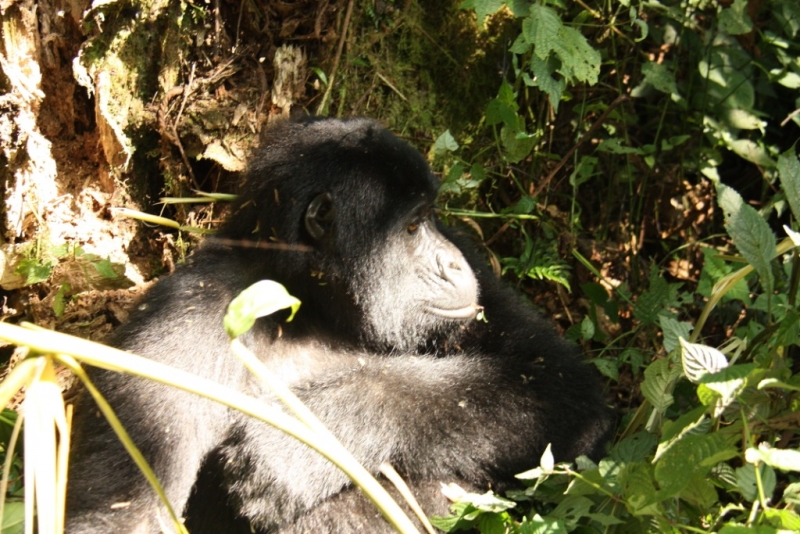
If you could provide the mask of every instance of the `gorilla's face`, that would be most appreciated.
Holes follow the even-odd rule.
[[[240,205],[222,235],[247,240],[269,231],[270,240],[309,247],[312,252],[275,257],[268,262],[264,276],[277,276],[319,318],[316,322],[338,339],[354,341],[379,352],[413,351],[441,340],[453,340],[463,325],[474,318],[478,309],[478,285],[474,274],[459,249],[438,230],[433,215],[439,184],[420,153],[370,120],[310,121],[277,126],[250,170],[250,190],[244,193],[257,201]]]
[[[352,290],[363,314],[365,338],[377,347],[402,351],[415,351],[436,338],[449,337],[464,323],[474,319],[478,310],[478,286],[474,273],[458,248],[440,233],[432,216],[432,207],[422,204],[404,215],[391,230],[383,243],[377,245],[360,270],[362,274],[354,280]]]

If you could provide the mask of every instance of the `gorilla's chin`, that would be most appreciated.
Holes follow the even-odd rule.
[[[437,317],[447,319],[467,321],[475,318],[481,309],[480,305],[472,304],[464,307],[452,309],[439,308],[432,306],[428,306],[425,308],[425,312]]]

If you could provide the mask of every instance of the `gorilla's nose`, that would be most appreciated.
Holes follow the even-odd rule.
[[[436,257],[439,276],[453,286],[459,296],[459,300],[468,301],[471,303],[477,302],[477,282],[474,274],[471,268],[463,256],[458,249],[454,247],[451,249],[440,249],[437,253]]]

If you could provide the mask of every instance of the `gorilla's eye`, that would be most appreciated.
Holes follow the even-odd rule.
[[[409,234],[413,234],[416,233],[419,227],[419,224],[415,223],[411,223],[407,228],[407,230]]]

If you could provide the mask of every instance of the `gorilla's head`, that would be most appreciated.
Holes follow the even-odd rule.
[[[315,327],[382,351],[414,350],[440,339],[452,338],[464,323],[474,318],[478,309],[478,287],[475,276],[459,249],[438,230],[434,212],[438,183],[421,154],[371,120],[308,119],[282,123],[270,129],[251,162],[240,197],[259,201],[243,201],[234,206],[234,215],[221,233],[224,238],[301,245],[304,250],[254,255],[260,278],[271,278],[286,285],[291,292],[303,300],[307,321],[314,317]]]

